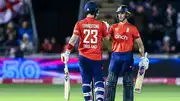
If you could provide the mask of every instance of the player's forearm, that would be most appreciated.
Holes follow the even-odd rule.
[[[78,35],[74,34],[73,34],[69,42],[69,45],[70,43],[73,47],[77,41],[79,37]]]
[[[139,50],[141,57],[144,57],[144,46],[142,44],[139,48]]]
[[[139,38],[135,40],[138,45],[139,50],[141,57],[144,57],[144,46],[142,41],[141,38]]]
[[[78,35],[74,34],[73,34],[69,41],[68,46],[69,47],[65,50],[71,52],[75,45],[79,37]]]

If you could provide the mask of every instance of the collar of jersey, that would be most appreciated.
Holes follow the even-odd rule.
[[[123,24],[119,23],[118,22],[118,26],[123,26],[129,23],[127,22]]]
[[[85,17],[88,19],[94,19],[94,17]]]

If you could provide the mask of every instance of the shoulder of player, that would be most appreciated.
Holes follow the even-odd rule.
[[[136,29],[136,26],[128,22],[128,26],[134,29],[135,27]]]
[[[76,24],[82,24],[87,22],[85,17],[84,19],[77,21]]]
[[[105,25],[105,23],[104,22],[100,20],[95,20],[100,24]]]
[[[110,26],[114,28],[118,26],[118,23],[114,23],[116,24],[113,24]]]
[[[80,24],[80,23],[84,22],[84,19],[77,21],[76,24]]]

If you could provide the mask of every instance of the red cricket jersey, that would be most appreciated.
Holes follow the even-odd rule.
[[[106,26],[103,22],[100,21],[90,17],[86,17],[86,18],[76,23],[76,25],[75,25],[73,34],[79,35],[80,37],[79,47],[78,51],[79,49],[79,54],[87,58],[94,60],[102,60],[102,38],[108,35],[108,32]]]
[[[127,22],[124,24],[120,23],[116,24],[114,24],[110,27],[109,34],[111,34],[112,38],[113,38],[112,47],[112,51],[115,52],[129,52],[133,50],[134,40],[140,37],[140,35],[136,27],[131,24]]]

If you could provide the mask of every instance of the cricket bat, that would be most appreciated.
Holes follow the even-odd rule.
[[[69,64],[65,63],[64,74],[65,72],[64,85],[64,97],[67,101],[68,100],[70,99],[70,78],[68,69],[68,65]]]
[[[139,68],[136,80],[135,85],[134,92],[136,93],[140,93],[141,91],[144,78],[145,73],[146,71],[144,66],[140,67]],[[147,51],[145,54],[145,57],[147,57],[148,53],[147,55]]]

